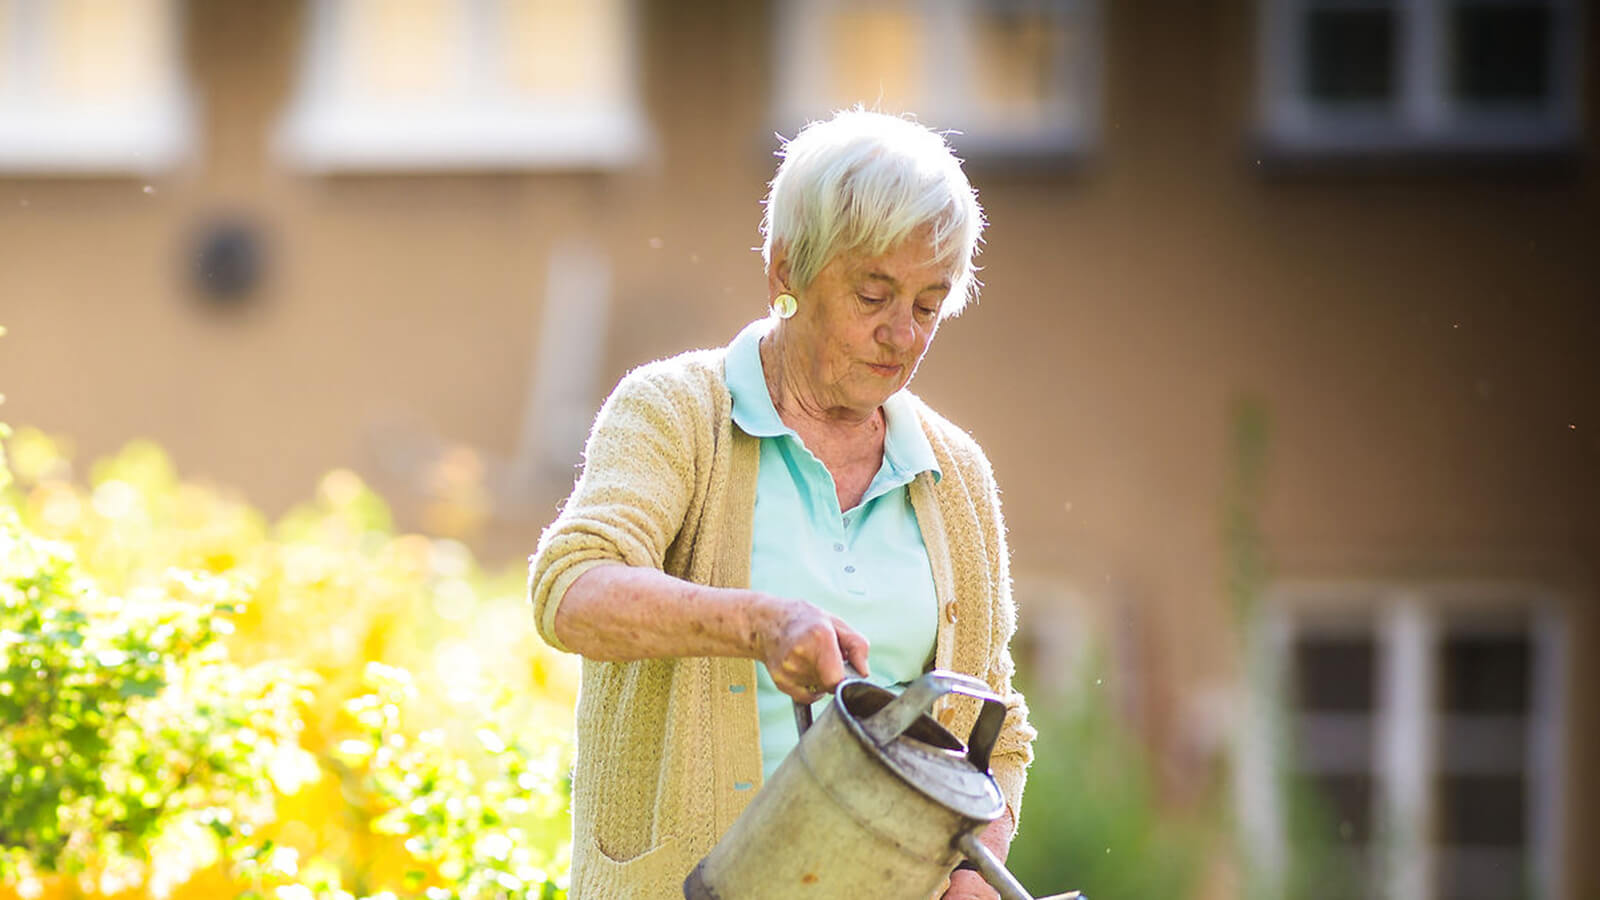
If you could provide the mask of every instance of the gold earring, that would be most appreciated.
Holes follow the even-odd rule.
[[[789,319],[795,314],[798,308],[798,301],[793,294],[785,292],[774,298],[771,305],[773,310],[780,319]]]

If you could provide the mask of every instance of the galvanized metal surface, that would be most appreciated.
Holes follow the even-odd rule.
[[[840,696],[847,712],[846,723],[858,738],[877,751],[883,763],[908,785],[944,807],[977,821],[992,822],[1004,811],[1004,798],[989,772],[988,759],[1005,710],[998,697],[984,707],[969,744],[963,744],[927,714],[935,701],[948,693],[961,693],[982,698],[992,696],[981,682],[948,673],[934,672],[922,677],[896,699],[887,691],[869,684],[841,686]],[[886,697],[894,701],[879,709]]]
[[[1004,707],[979,681],[951,673],[933,672],[914,684],[900,697],[864,681],[850,678],[837,687],[830,703],[725,836],[686,879],[683,892],[692,900],[815,900],[838,897],[871,897],[877,900],[928,900],[963,857],[957,842],[974,836],[1004,811],[1004,801],[986,766]],[[986,704],[971,748],[927,715],[934,700],[951,692],[974,695]]]

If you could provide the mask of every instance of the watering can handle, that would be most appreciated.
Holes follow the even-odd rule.
[[[988,773],[990,756],[1004,720],[1005,704],[984,682],[972,677],[943,670],[934,670],[923,675],[909,686],[897,699],[861,723],[864,729],[881,747],[893,741],[923,715],[929,713],[935,701],[946,694],[958,693],[983,701],[983,707],[967,740],[968,758],[979,771]]]

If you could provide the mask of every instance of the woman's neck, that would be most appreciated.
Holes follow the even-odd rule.
[[[829,401],[824,388],[815,384],[809,369],[798,355],[793,352],[775,330],[764,336],[758,345],[766,386],[775,409],[783,423],[803,435],[821,432],[840,438],[859,440],[865,435],[881,434],[885,424],[881,407],[860,409]]]

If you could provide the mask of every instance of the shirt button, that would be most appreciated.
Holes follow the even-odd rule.
[[[945,610],[946,618],[949,623],[954,624],[957,622],[957,618],[956,604],[953,602],[947,604]]]
[[[843,552],[845,548],[842,543],[835,543],[832,548],[837,552]]]
[[[856,570],[854,566],[847,565],[843,570],[847,573],[853,574]]]

